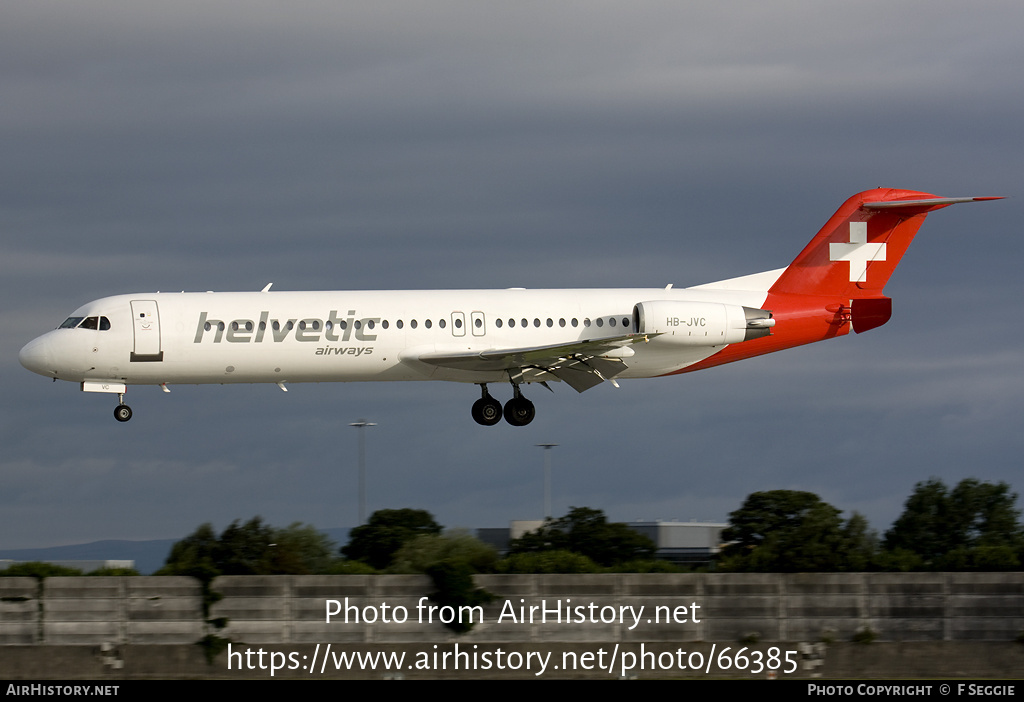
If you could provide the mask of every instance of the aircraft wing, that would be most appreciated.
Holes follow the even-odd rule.
[[[580,393],[617,375],[626,369],[626,364],[621,358],[604,356],[625,349],[634,344],[647,341],[658,334],[628,334],[622,336],[580,341],[565,344],[459,353],[428,353],[418,356],[418,361],[446,368],[473,371],[509,371],[513,378],[521,376],[524,380],[540,382],[547,373],[564,382]]]

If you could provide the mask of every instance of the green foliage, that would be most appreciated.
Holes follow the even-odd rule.
[[[1010,570],[1021,568],[1020,555],[1024,540],[1018,520],[1021,513],[1015,507],[1016,496],[1006,483],[985,483],[972,478],[963,480],[951,491],[937,477],[917,484],[905,504],[904,511],[885,536],[885,564],[890,565],[893,560],[913,563],[913,569],[940,570]]]
[[[371,562],[386,563],[388,572],[397,573],[424,573],[430,576],[437,590],[429,598],[440,606],[450,606],[457,611],[462,607],[476,607],[492,600],[494,596],[473,584],[473,573],[492,572],[498,559],[495,549],[463,531],[455,531],[440,535],[440,528],[428,513],[418,510],[384,510],[373,515],[366,526],[373,529],[353,530],[352,539],[343,552],[351,558],[356,554],[362,554]],[[456,619],[444,625],[457,633],[465,633],[473,627],[473,621]],[[346,561],[364,566],[360,561]]]
[[[878,634],[870,626],[861,626],[851,638],[851,642],[865,645],[873,643],[878,638]]]
[[[84,574],[88,576],[140,576],[140,574],[135,568],[100,568]]]
[[[465,563],[473,572],[480,573],[494,572],[498,559],[498,555],[495,549],[464,531],[454,530],[441,535],[423,534],[412,538],[404,543],[394,556],[387,572],[400,573],[427,573],[432,565],[445,561]]]
[[[826,572],[866,570],[872,563],[876,550],[874,534],[868,528],[866,520],[856,512],[845,525],[838,509],[824,502],[814,493],[786,490],[751,493],[738,511],[730,513],[729,526],[722,534],[722,539],[731,542],[723,550],[718,563],[719,570],[758,572]]]
[[[267,574],[273,572],[272,565],[275,556],[272,555],[271,546],[274,542],[274,530],[258,516],[251,519],[243,525],[236,519],[222,532],[214,552],[216,565],[222,575],[240,575]]]
[[[879,552],[879,541],[876,532],[870,529],[866,518],[855,511],[842,528],[842,534],[843,550],[841,554],[842,570],[849,572],[864,572],[874,569]]]
[[[274,573],[303,574],[318,574],[327,573],[334,563],[337,546],[331,539],[311,525],[296,522],[283,529],[274,529],[273,534],[273,542],[270,554],[269,570]]]
[[[208,665],[212,666],[217,656],[228,648],[228,646],[233,640],[221,637],[214,634],[207,634],[195,643],[202,649],[205,658]]]
[[[314,574],[326,572],[334,560],[334,543],[311,526],[296,522],[283,529],[276,529],[264,523],[261,517],[257,516],[242,524],[236,519],[218,537],[210,523],[203,524],[191,535],[174,544],[163,568],[156,575],[183,575],[195,577],[202,582],[209,582],[219,575]]]
[[[473,569],[465,561],[454,559],[446,559],[428,566],[426,572],[431,578],[437,590],[429,598],[440,606],[449,606],[458,612],[463,607],[473,607],[493,601],[494,595],[481,588],[477,588],[473,582]],[[466,633],[473,627],[474,623],[467,618],[456,618],[444,625],[457,633]]]
[[[335,545],[312,527],[297,522],[284,529],[276,529],[264,523],[258,515],[244,524],[235,519],[218,537],[210,523],[203,524],[191,535],[174,544],[164,566],[155,575],[192,576],[201,583],[203,618],[209,631],[199,642],[209,665],[230,641],[212,632],[225,628],[228,621],[227,617],[210,618],[211,606],[224,597],[212,588],[212,582],[219,575],[277,574],[290,573],[305,574],[323,572],[331,566]]]
[[[211,524],[205,522],[191,535],[174,544],[164,566],[155,573],[155,575],[175,575],[196,577],[201,582],[210,582],[221,572],[218,564],[219,552],[219,542]]]
[[[351,560],[361,561],[379,570],[386,568],[390,565],[397,551],[408,541],[417,536],[428,534],[439,535],[443,529],[426,510],[407,509],[379,510],[373,513],[367,523],[351,530],[349,543],[341,549],[342,555]]]
[[[582,507],[573,507],[567,515],[555,520],[548,519],[540,529],[523,535],[510,544],[510,555],[558,550],[570,551],[587,557],[599,565],[608,566],[639,559],[651,559],[657,546],[649,539],[621,523],[608,523],[603,511]]]
[[[689,572],[687,568],[662,560],[648,559],[650,560],[636,560],[623,562],[607,568],[603,569],[605,572],[628,573],[676,573]]]
[[[33,577],[41,579],[48,577],[57,577],[80,576],[83,574],[81,570],[74,568],[65,567],[43,562],[34,561],[14,564],[0,572],[0,576],[11,577]]]
[[[343,559],[335,559],[326,570],[324,574],[337,575],[371,575],[379,573],[376,569],[360,561],[354,561]]]
[[[912,551],[902,548],[880,551],[874,563],[879,571],[907,572],[924,570],[924,560],[917,554]]]
[[[595,573],[600,572],[601,568],[586,556],[566,550],[548,550],[543,551],[511,554],[497,564],[497,572],[513,574],[556,574]]]

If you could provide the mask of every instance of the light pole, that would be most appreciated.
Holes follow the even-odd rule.
[[[551,468],[550,449],[559,445],[554,443],[545,443],[535,445],[544,449],[545,464],[544,493],[544,518],[547,519],[551,517]]]
[[[364,419],[361,419],[356,422],[348,425],[359,429],[358,458],[358,481],[359,503],[359,526],[366,523],[365,506],[365,428],[375,426],[375,423],[368,422]]]

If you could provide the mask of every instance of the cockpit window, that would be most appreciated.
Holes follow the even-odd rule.
[[[59,328],[78,328],[105,331],[110,329],[110,322],[108,318],[104,316],[92,316],[88,317],[70,317],[61,324]]]

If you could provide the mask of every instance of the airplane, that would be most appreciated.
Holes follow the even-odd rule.
[[[695,371],[877,327],[891,319],[892,303],[882,290],[928,213],[958,203],[1002,199],[998,197],[943,197],[916,191],[880,188],[852,195],[786,268],[685,288],[528,290],[520,288],[489,290],[273,292],[269,283],[261,292],[140,293],[108,297],[79,306],[59,327],[27,343],[18,355],[26,369],[47,377],[79,383],[82,391],[118,394],[115,419],[127,423],[133,414],[123,399],[129,385],[157,385],[167,392],[170,384],[273,383],[286,392],[288,383],[438,380],[477,384],[482,392],[470,411],[475,422],[489,427],[504,419],[513,426],[525,426],[535,418],[535,405],[522,394],[522,385],[560,381],[581,393],[607,380],[618,388],[618,379],[660,377]],[[513,396],[503,404],[489,394],[488,384],[511,383]]]

